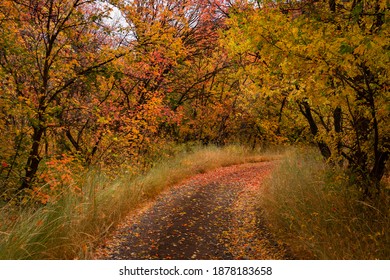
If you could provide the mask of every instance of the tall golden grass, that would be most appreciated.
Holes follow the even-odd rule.
[[[390,259],[390,222],[389,193],[383,192],[380,196],[370,199],[363,199],[362,193],[350,182],[342,169],[329,166],[324,162],[316,151],[305,148],[287,152],[283,160],[273,173],[271,178],[266,182],[265,187],[259,197],[259,205],[270,229],[281,242],[287,243],[298,259],[323,259],[327,260],[340,259]]]

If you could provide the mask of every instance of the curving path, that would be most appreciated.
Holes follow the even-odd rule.
[[[262,181],[269,175],[274,163],[270,162],[257,162],[220,168],[204,174],[199,174],[161,194],[158,199],[144,207],[141,211],[132,215],[120,226],[111,239],[98,250],[96,255],[98,259],[215,259],[292,259],[284,245],[274,242],[263,223],[260,210],[256,208],[256,197],[261,189]]]

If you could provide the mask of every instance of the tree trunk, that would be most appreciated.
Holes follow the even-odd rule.
[[[336,133],[336,139],[337,151],[340,156],[341,153],[342,146],[341,139],[341,138],[339,134],[342,132],[342,110],[340,107],[336,107],[333,112],[334,126],[334,130]]]
[[[310,106],[307,101],[302,101],[298,103],[300,111],[305,117],[309,124],[311,132],[314,137],[318,134],[318,127],[312,115]],[[331,151],[327,144],[320,140],[316,140],[317,144],[322,155],[325,159],[329,159],[331,156]]]
[[[377,187],[379,187],[379,183],[381,180],[384,174],[386,167],[386,163],[389,157],[389,152],[378,152],[378,155],[375,161],[375,163],[370,173],[370,177]]]
[[[39,164],[41,160],[41,158],[39,155],[39,150],[41,143],[41,141],[45,131],[45,128],[40,125],[36,128],[34,128],[34,131],[32,139],[33,141],[25,169],[25,176],[22,180],[21,187],[20,185],[19,191],[21,191],[30,188],[33,180],[38,170]]]

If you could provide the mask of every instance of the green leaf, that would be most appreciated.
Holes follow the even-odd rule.
[[[354,48],[347,43],[345,42],[343,42],[340,47],[339,52],[341,54],[352,54],[354,50]]]

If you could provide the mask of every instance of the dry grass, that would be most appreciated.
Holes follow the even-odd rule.
[[[65,187],[63,191],[58,198],[53,200],[44,206],[33,206],[21,209],[11,205],[5,205],[0,208],[0,259],[89,259],[95,246],[120,222],[123,217],[142,203],[153,198],[163,190],[195,174],[205,172],[219,167],[242,163],[248,161],[258,161],[265,160],[271,157],[255,156],[244,148],[236,146],[224,147],[226,148],[206,147],[195,147],[188,151],[177,152],[170,158],[165,158],[156,163],[154,167],[144,174],[131,175],[124,170],[120,175],[113,179],[98,170],[92,170],[83,176],[80,183],[81,192],[74,192],[72,187]]]
[[[272,178],[266,183],[266,187],[259,199],[261,207],[272,231],[282,242],[286,242],[299,259],[390,259],[390,233],[389,196],[385,194],[372,200],[362,200],[361,194],[354,187],[349,185],[348,181],[342,170],[336,170],[327,166],[316,152],[308,149],[302,149],[287,153],[285,158],[274,172]]]

